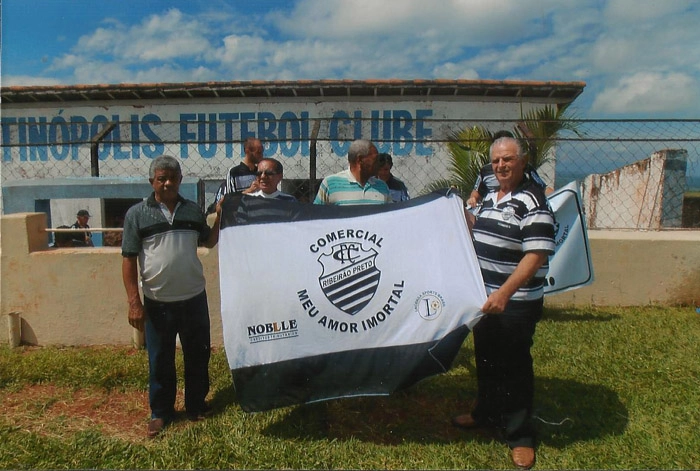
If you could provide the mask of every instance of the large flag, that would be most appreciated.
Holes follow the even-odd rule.
[[[576,182],[572,182],[552,193],[548,198],[551,207],[555,215],[555,238],[556,244],[555,253],[549,260],[549,270],[546,276],[545,296],[579,288],[592,283],[594,279],[593,268],[584,214],[582,208],[580,196]]]
[[[481,316],[480,309],[487,296],[464,216],[461,198],[434,194],[395,204],[345,207],[311,205],[244,196],[231,196],[223,204],[219,252],[223,332],[226,352],[240,406],[248,412],[336,398],[369,395],[385,395],[425,378],[448,370],[465,337]]]

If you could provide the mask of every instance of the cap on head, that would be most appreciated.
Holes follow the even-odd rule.
[[[78,211],[77,216],[82,217],[91,217],[88,211],[84,209],[82,209]]]

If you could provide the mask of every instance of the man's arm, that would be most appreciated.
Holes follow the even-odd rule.
[[[219,238],[220,226],[221,208],[224,198],[221,198],[216,205],[216,217],[213,225],[209,233],[208,240],[204,241],[202,245],[207,248],[213,248],[218,242]]]
[[[480,310],[487,314],[495,314],[502,313],[510,299],[514,294],[532,278],[547,259],[548,253],[544,251],[533,251],[525,254],[514,271],[500,288],[489,295],[486,301]]]
[[[322,205],[326,204],[330,204],[328,197],[327,184],[327,180],[324,178],[321,183],[318,190],[317,194],[312,204],[318,204]]]
[[[140,331],[144,331],[144,320],[145,318],[143,305],[140,296],[138,286],[138,261],[137,257],[123,257],[122,270],[123,283],[126,290],[129,308],[128,317],[129,324]]]

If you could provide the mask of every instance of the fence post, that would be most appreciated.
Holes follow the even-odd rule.
[[[94,137],[91,141],[90,151],[91,161],[91,177],[99,177],[99,159],[98,146],[101,141],[116,127],[117,123],[115,122],[111,122],[100,132],[94,136]]]
[[[141,331],[135,328],[133,328],[132,339],[132,343],[133,347],[141,349],[140,348],[145,348],[145,335],[144,331]]]
[[[309,201],[312,202],[315,198],[315,190],[317,177],[316,173],[317,161],[317,138],[320,127],[320,121],[315,119],[311,134],[310,146],[309,175]]]

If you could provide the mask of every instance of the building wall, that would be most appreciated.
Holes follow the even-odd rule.
[[[121,278],[121,254],[119,248],[93,248],[51,249],[47,248],[46,213],[20,213],[2,216],[0,223],[0,314],[4,323],[14,318],[20,320],[22,343],[34,345],[66,345],[131,344],[135,339],[134,330],[128,325],[126,297]],[[700,304],[700,232],[627,232],[591,231],[589,235],[595,272],[595,282],[590,286],[547,298],[547,305],[599,305]],[[205,269],[212,327],[212,340],[215,345],[223,345],[220,311],[220,290],[218,280],[218,249],[203,249],[198,250]],[[0,337],[0,343],[9,340],[10,335]]]
[[[317,119],[319,123],[317,177],[321,178],[346,168],[348,141],[361,137],[375,140],[379,151],[393,154],[394,173],[406,183],[411,194],[416,195],[428,183],[447,176],[449,155],[443,143],[454,132],[469,124],[469,120],[516,120],[526,113],[543,106],[556,104],[556,100],[542,97],[515,99],[472,97],[388,97],[326,98],[322,101],[286,98],[263,99],[135,100],[71,103],[3,104],[3,118],[20,126],[6,126],[3,144],[14,145],[3,148],[2,163],[2,180],[25,178],[50,178],[91,176],[89,140],[112,122],[122,123],[108,134],[99,147],[100,177],[145,175],[152,156],[166,153],[181,160],[185,175],[219,182],[230,167],[239,163],[242,153],[241,140],[251,136],[261,137],[265,146],[265,156],[278,158],[284,165],[286,179],[303,179],[309,177],[310,137]],[[505,126],[497,121],[492,123],[495,131]],[[553,168],[544,172],[553,179],[554,172]]]
[[[627,165],[605,174],[589,174],[582,183],[582,196],[588,227],[592,229],[624,228],[629,229],[658,230],[664,228],[680,228],[682,224],[683,195],[686,190],[687,151],[682,149],[671,150],[667,149],[656,152],[646,159]],[[615,215],[613,220],[610,215]]]

